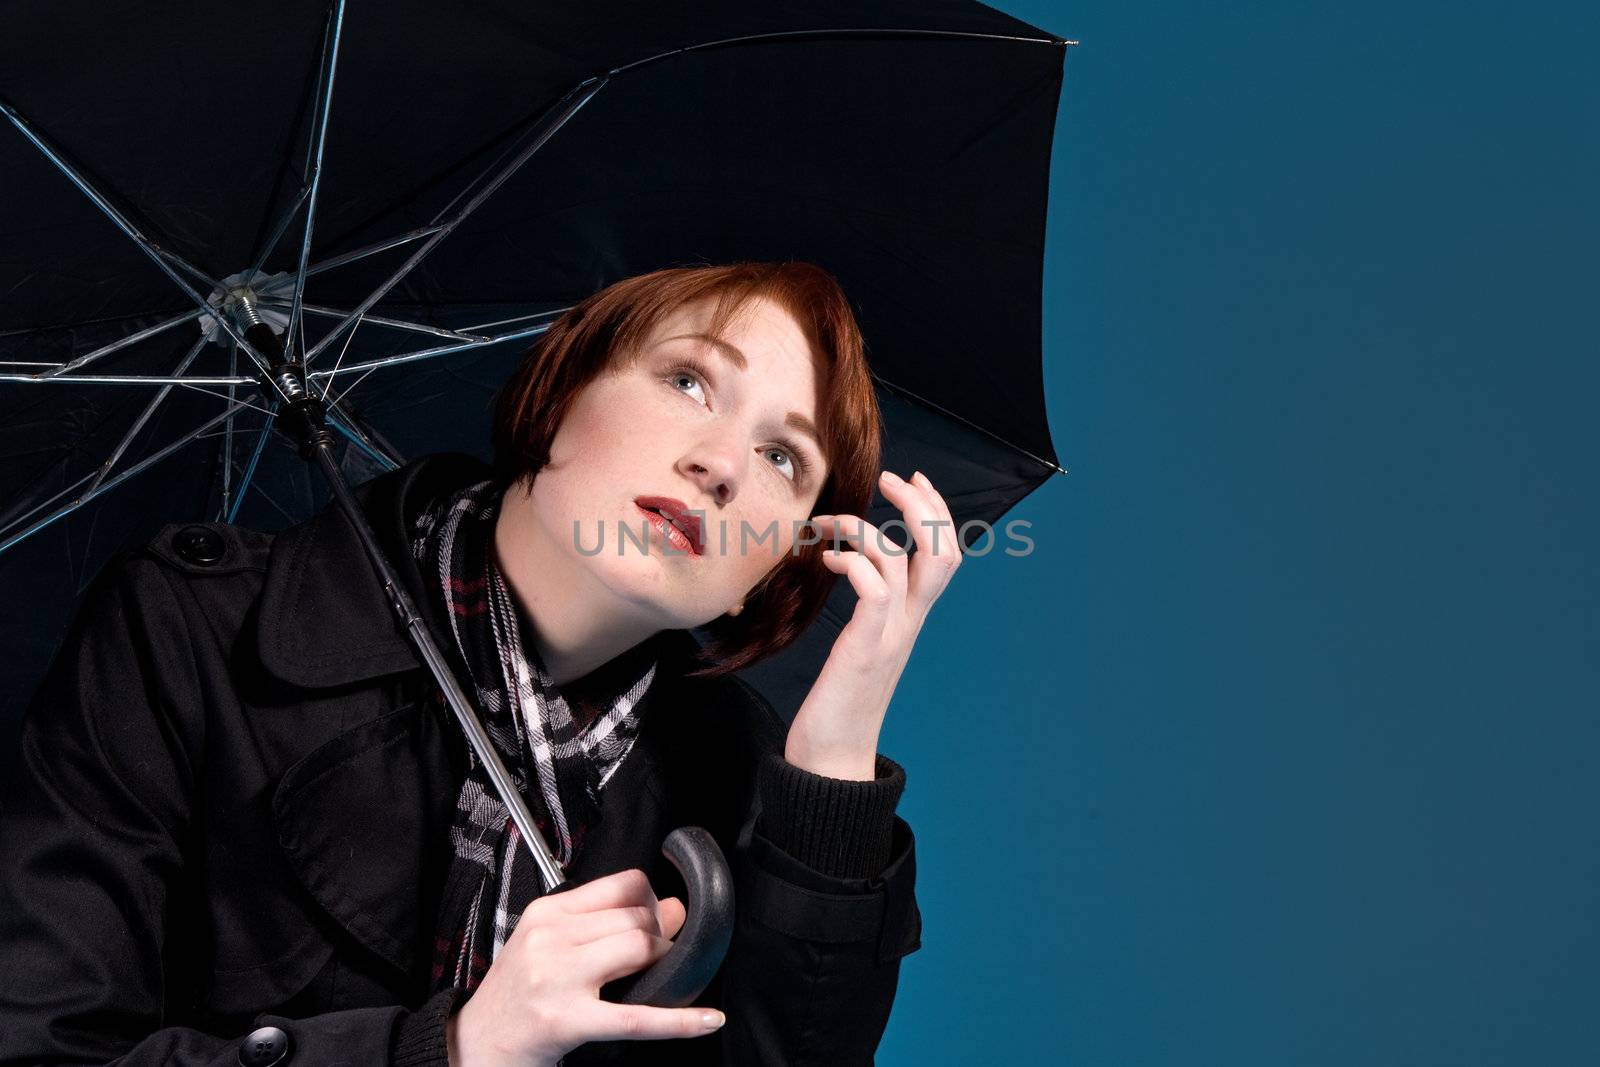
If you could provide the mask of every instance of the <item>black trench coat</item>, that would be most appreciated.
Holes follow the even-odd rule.
[[[436,911],[451,853],[448,831],[466,764],[466,743],[449,710],[436,704],[346,519],[331,509],[276,536],[220,524],[170,528],[101,571],[24,720],[19,768],[0,813],[0,1063],[238,1064],[241,1039],[258,1026],[277,1026],[296,1065],[443,1064],[442,1027],[456,994],[428,995]],[[601,817],[569,875],[578,882],[639,866],[660,895],[683,895],[683,883],[658,846],[673,827],[701,824],[715,835],[735,873],[737,926],[728,958],[698,1003],[721,1007],[728,1023],[698,1039],[589,1043],[569,1054],[565,1063],[869,1064],[887,1021],[903,956],[921,946],[911,829],[894,813],[905,772],[879,754],[877,782],[844,782],[809,774],[783,761],[783,720],[741,679],[684,680],[691,635],[667,630],[637,742],[602,793]],[[405,543],[407,521],[436,494],[487,476],[488,468],[467,456],[428,456],[361,486],[357,494],[421,611],[434,612]]]

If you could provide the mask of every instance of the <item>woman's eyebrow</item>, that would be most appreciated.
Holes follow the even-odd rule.
[[[663,342],[682,339],[691,339],[703,341],[713,346],[729,362],[742,371],[748,369],[748,361],[740,349],[726,341],[708,334],[696,332],[665,338]],[[810,437],[819,454],[824,451],[818,430],[812,420],[798,412],[791,411],[787,416],[785,421],[787,425]]]
[[[715,347],[719,353],[741,371],[748,370],[748,361],[744,355],[737,347],[722,339],[703,333],[689,333],[663,339],[667,341],[682,339],[692,339],[704,341]]]

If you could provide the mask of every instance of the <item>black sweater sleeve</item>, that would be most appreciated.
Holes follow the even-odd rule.
[[[757,769],[762,812],[758,829],[772,844],[802,864],[832,878],[867,878],[881,873],[889,863],[894,812],[906,783],[905,771],[896,763],[879,753],[875,761],[876,777],[869,781],[839,779],[815,774],[790,764],[779,754],[767,753]]]
[[[404,1014],[395,1026],[390,1061],[391,1067],[448,1067],[448,1051],[445,1029],[447,1020],[460,1004],[460,989],[449,988],[435,994],[415,1011]]]

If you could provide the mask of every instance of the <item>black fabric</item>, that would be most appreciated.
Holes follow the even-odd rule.
[[[176,550],[177,525],[101,573],[26,717],[19,773],[7,782],[0,826],[0,972],[26,979],[0,983],[0,1066],[53,1061],[186,1066],[235,1064],[239,1039],[260,1024],[283,1027],[300,1063],[440,1063],[446,1004],[429,998],[431,939],[450,855],[449,826],[467,764],[458,729],[434,703],[343,516],[326,512],[276,536],[213,523],[224,553],[215,565],[191,564]],[[904,786],[823,779],[784,798],[761,787],[760,762],[783,752],[784,721],[739,679],[685,679],[694,639],[681,631],[663,643],[662,671],[648,693],[637,744],[602,794],[603,820],[570,872],[579,881],[638,866],[662,897],[685,889],[658,847],[671,828],[700,824],[719,841],[736,876],[735,938],[720,971],[698,1002],[723,1009],[729,1023],[708,1037],[673,1042],[597,1042],[572,1051],[566,1064],[869,1064],[892,1007],[902,958],[920,944],[912,834],[904,820],[890,814],[890,858],[882,868],[843,878],[812,868],[774,843],[828,837],[807,821],[854,806],[842,794]],[[383,546],[415,598],[422,580],[406,549],[407,525],[424,503],[485,476],[485,466],[464,456],[420,459],[357,490]],[[841,826],[843,856],[871,856],[880,827]],[[766,821],[788,803],[784,826]]]

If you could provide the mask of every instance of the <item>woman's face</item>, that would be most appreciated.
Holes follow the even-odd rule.
[[[552,444],[549,464],[538,473],[528,500],[546,539],[634,610],[662,629],[701,626],[735,607],[788,553],[817,499],[827,471],[820,444],[805,428],[816,424],[817,365],[799,324],[779,305],[762,297],[749,300],[724,331],[724,345],[705,336],[715,297],[681,307],[663,318],[644,341],[576,395]],[[648,497],[673,498],[701,521],[703,552],[687,553],[655,532],[636,501]]]

